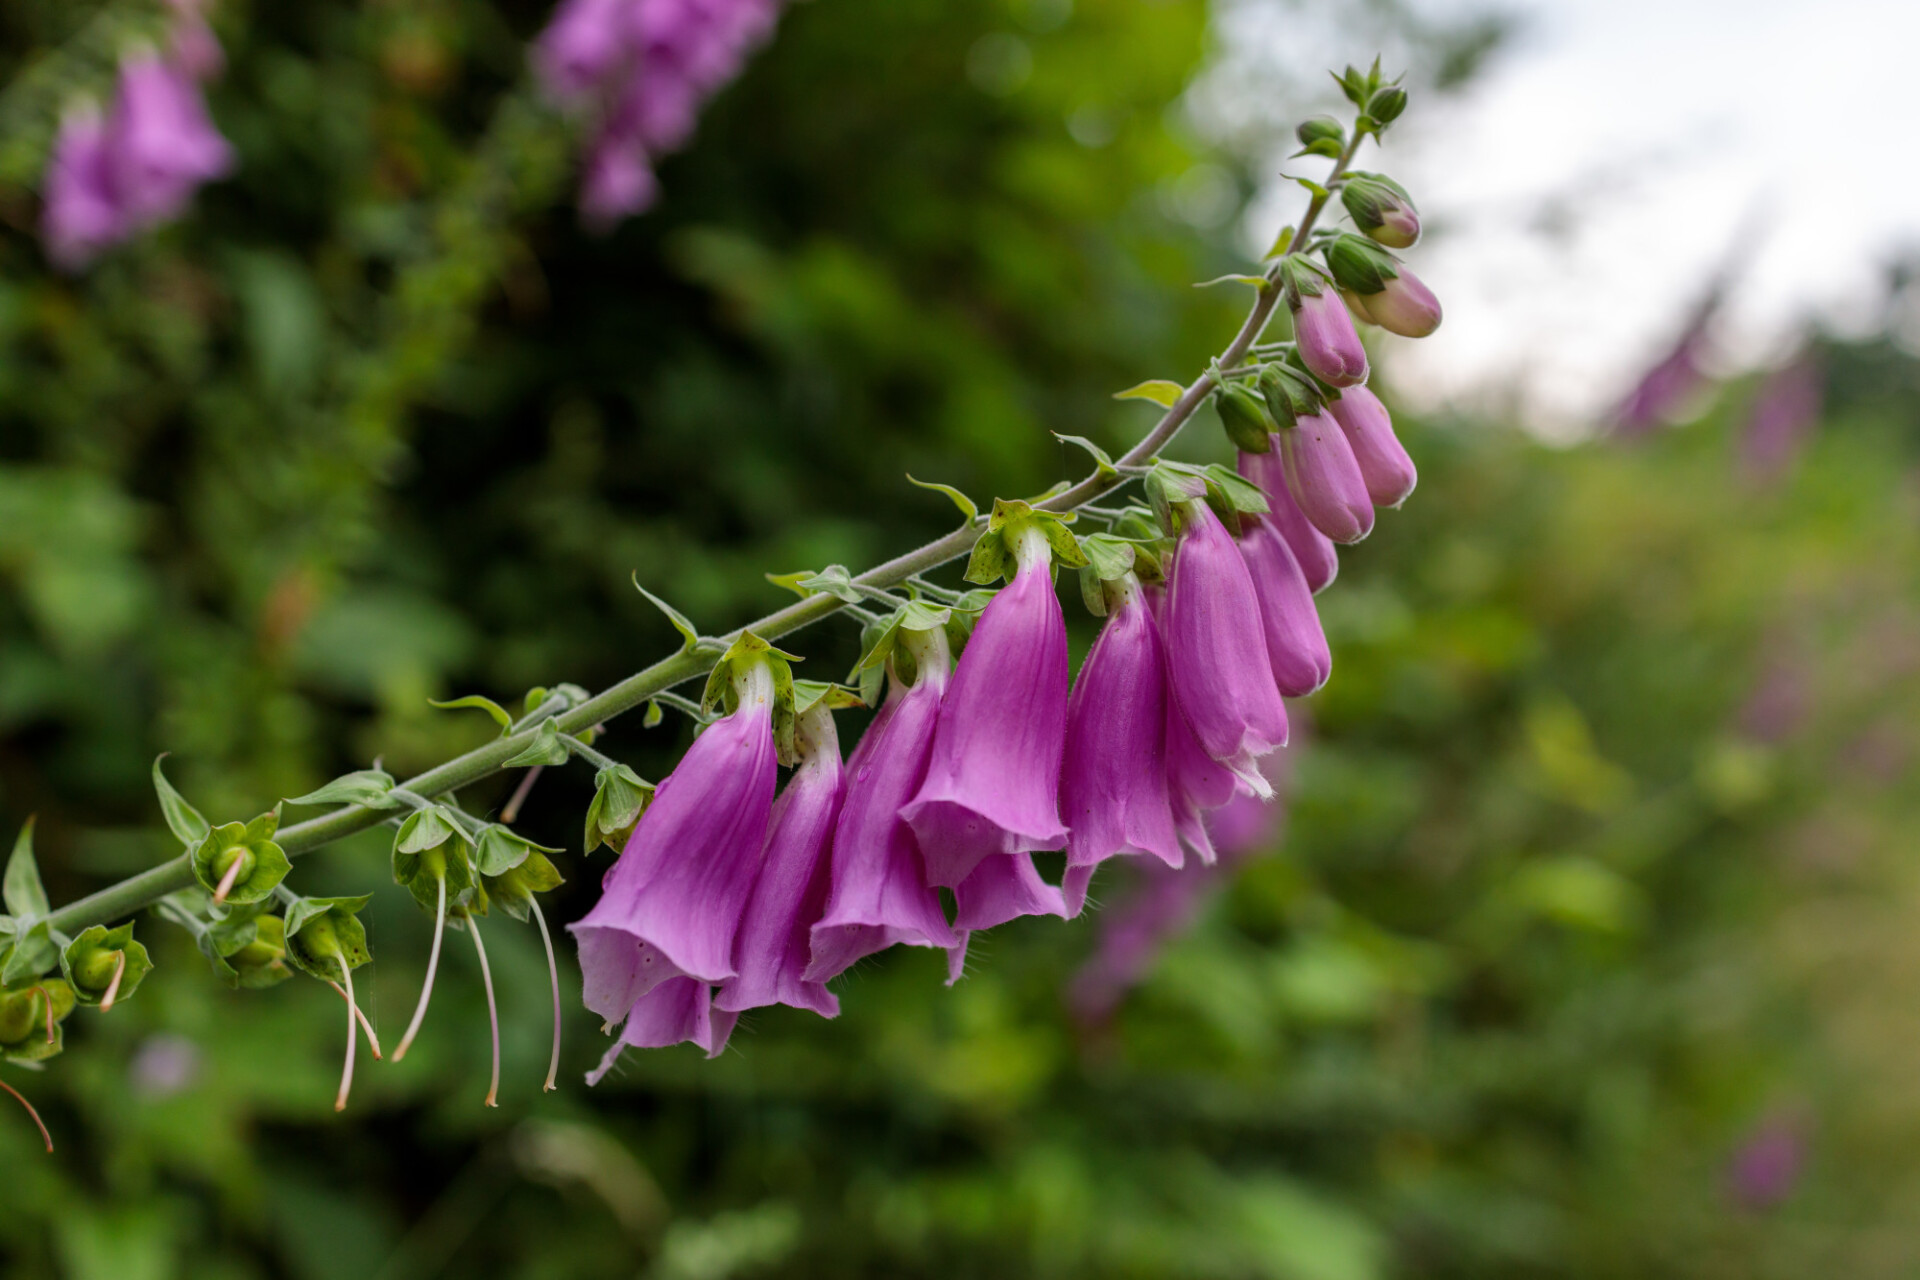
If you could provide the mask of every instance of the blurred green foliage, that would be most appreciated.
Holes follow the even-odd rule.
[[[1920,645],[1913,440],[1920,366],[1894,343],[1830,346],[1831,410],[1802,466],[1772,486],[1743,480],[1733,460],[1749,390],[1735,387],[1710,419],[1639,446],[1551,450],[1486,422],[1404,423],[1425,481],[1322,596],[1337,674],[1311,703],[1285,848],[1243,874],[1107,1028],[1075,1028],[1058,994],[1101,922],[1026,922],[977,941],[971,976],[946,992],[936,957],[896,952],[849,975],[842,1019],[763,1010],[714,1064],[687,1050],[631,1056],[615,1081],[542,1097],[548,994],[537,937],[502,920],[488,930],[507,1028],[503,1107],[485,1111],[486,1017],[471,956],[454,939],[424,1036],[403,1064],[364,1064],[349,1113],[331,1114],[342,1008],[318,983],[229,993],[181,933],[141,920],[160,970],[108,1017],[84,1010],[49,1072],[7,1074],[48,1116],[61,1150],[45,1159],[24,1119],[0,1110],[0,1276],[97,1280],[801,1275],[1371,1277],[1909,1275],[1920,1262],[1911,1046],[1920,1039],[1912,755]],[[44,269],[22,162],[0,158],[0,518],[0,834],[38,811],[40,862],[59,901],[170,853],[147,780],[152,756],[215,822],[244,817],[378,756],[400,775],[485,739],[491,725],[426,700],[569,680],[599,688],[673,647],[671,628],[627,586],[631,572],[715,631],[776,602],[763,572],[874,561],[950,526],[951,508],[900,479],[907,470],[986,497],[1036,492],[1082,464],[1049,430],[1123,446],[1150,419],[1109,394],[1146,377],[1187,376],[1230,334],[1243,299],[1187,285],[1243,266],[1216,217],[1184,222],[1194,185],[1247,166],[1206,150],[1175,104],[1210,50],[1202,5],[1110,0],[820,0],[791,9],[773,46],[706,116],[695,149],[665,164],[662,208],[599,241],[574,228],[566,130],[525,91],[522,48],[544,5],[387,0],[223,5],[215,17],[233,65],[212,102],[243,163],[187,220],[70,281]],[[23,1],[0,14],[10,147],[72,87],[98,86],[100,24],[151,20],[145,7]],[[391,886],[371,905],[363,999],[391,1036],[417,990],[428,924]],[[1804,1176],[1768,1210],[1733,1195],[1729,1161],[1770,1124],[1806,1145]],[[387,882],[383,840],[370,834],[296,865],[302,893],[363,893]],[[585,772],[546,771],[521,824],[533,838],[571,846],[589,793]],[[672,715],[660,729],[617,721],[600,745],[658,778],[688,736]],[[846,669],[853,628],[833,621],[804,638],[809,676]],[[605,863],[570,857],[556,916],[577,917]],[[568,1077],[599,1056],[591,1019],[568,1017]]]

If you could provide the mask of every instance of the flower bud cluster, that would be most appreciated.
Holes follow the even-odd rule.
[[[206,23],[199,0],[172,0],[176,20],[167,51],[144,49],[129,54],[120,64],[116,92],[104,112],[94,103],[79,103],[68,110],[56,137],[44,183],[42,231],[50,259],[65,270],[80,270],[106,249],[179,216],[201,184],[225,176],[233,166],[233,151],[208,116],[199,83],[219,73],[223,62],[219,44]]]
[[[581,181],[580,204],[586,222],[602,230],[649,207],[657,196],[654,161],[686,144],[705,100],[737,75],[749,51],[769,34],[778,15],[778,0],[564,0],[534,46],[533,63],[549,95],[561,105],[589,113],[595,122]]]

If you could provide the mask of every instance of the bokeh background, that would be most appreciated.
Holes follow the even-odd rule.
[[[1664,83],[1541,71],[1651,40],[1625,11],[1300,0],[814,0],[799,5],[663,173],[659,208],[603,238],[581,232],[569,192],[573,137],[528,88],[524,48],[548,9],[522,0],[224,0],[213,16],[232,65],[210,100],[242,163],[180,223],[63,277],[37,244],[35,93],[100,74],[87,52],[134,1],[10,0],[1,14],[0,433],[0,836],[37,812],[40,864],[58,901],[171,855],[147,778],[153,756],[210,817],[239,819],[377,757],[401,775],[486,740],[491,723],[427,699],[618,679],[675,643],[631,573],[717,632],[778,603],[763,572],[876,560],[948,527],[950,507],[901,480],[908,470],[985,496],[1033,493],[1080,467],[1049,430],[1125,446],[1151,419],[1110,394],[1146,377],[1189,377],[1233,330],[1245,299],[1190,284],[1244,267],[1289,209],[1278,174],[1292,121],[1333,104],[1323,65],[1386,56],[1409,71],[1415,107],[1375,162],[1422,198],[1449,325],[1425,352],[1375,353],[1424,481],[1321,596],[1335,679],[1301,710],[1284,831],[1237,874],[1217,880],[1110,1012],[1092,1017],[1065,994],[1142,886],[1110,874],[1082,921],[1025,921],[978,940],[971,975],[945,991],[937,956],[897,950],[847,975],[840,1020],[761,1010],[711,1064],[690,1048],[637,1055],[596,1091],[576,1082],[602,1049],[590,1016],[569,1016],[564,1090],[542,1097],[549,1011],[538,937],[502,922],[489,931],[506,1025],[506,1089],[486,1110],[486,1011],[470,954],[451,946],[425,1036],[404,1064],[363,1064],[351,1111],[334,1116],[338,998],[312,981],[230,993],[179,931],[142,919],[161,970],[109,1017],[83,1011],[47,1072],[0,1069],[44,1111],[60,1149],[46,1158],[23,1114],[0,1108],[0,1276],[78,1280],[850,1276],[1537,1277],[1897,1277],[1920,1270],[1920,790],[1920,363],[1903,233],[1920,225],[1920,201],[1817,148],[1726,170],[1744,151],[1657,112]],[[416,993],[429,936],[373,834],[300,862],[303,892],[373,892],[368,1007],[391,1037]],[[1770,63],[1754,22],[1735,60],[1704,41],[1672,92],[1734,122],[1773,118],[1797,67]],[[1790,256],[1841,264],[1798,291],[1766,267],[1770,196],[1749,178],[1773,166],[1830,198]],[[1895,4],[1802,54],[1845,56],[1859,85],[1893,73]],[[587,776],[548,770],[520,826],[576,850]],[[689,733],[618,720],[600,745],[657,779]],[[1848,5],[1669,5],[1678,11],[1830,32]],[[856,656],[853,628],[831,621],[805,637],[809,667],[836,674]],[[1887,147],[1899,118],[1824,106],[1827,130]],[[605,863],[571,854],[554,915],[577,917]],[[1189,457],[1225,456],[1204,421],[1180,445]],[[1573,392],[1540,391],[1556,360],[1585,371]]]

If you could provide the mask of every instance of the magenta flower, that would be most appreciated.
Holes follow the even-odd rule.
[[[1040,876],[1029,853],[987,857],[954,889],[956,908],[954,927],[959,944],[949,951],[949,986],[962,977],[970,936],[1023,916],[1044,914],[1067,918],[1070,913],[1062,890],[1045,882]]]
[[[1263,455],[1240,453],[1239,473],[1256,483],[1268,497],[1270,509],[1265,517],[1287,544],[1303,573],[1311,591],[1317,595],[1337,577],[1338,563],[1336,545],[1310,522],[1294,500],[1287,485],[1282,452],[1276,439],[1273,451]]]
[[[53,148],[46,186],[42,228],[49,256],[60,267],[70,271],[80,269],[105,248],[123,238],[128,232],[127,220],[114,191],[112,167],[105,125],[96,111],[86,108],[70,112],[63,120]]]
[[[1331,654],[1308,584],[1284,539],[1264,520],[1250,521],[1239,544],[1259,601],[1271,669],[1279,692],[1286,697],[1305,697],[1320,688],[1331,675]]]
[[[609,131],[597,138],[589,152],[579,197],[582,217],[587,226],[598,231],[606,231],[625,218],[650,208],[658,197],[658,183],[646,153],[632,137]]]
[[[1027,525],[1013,539],[1018,568],[1011,583],[990,601],[963,653],[941,710],[926,779],[903,813],[918,840],[932,885],[958,886],[986,856],[1062,847],[1068,832],[1059,819],[1058,791],[1065,736],[1070,661],[1064,619],[1050,576],[1051,552],[1043,532]]]
[[[628,61],[629,53],[626,40],[631,0],[564,0],[534,43],[531,56],[534,68],[549,96],[560,103],[575,104],[599,91]]]
[[[1287,488],[1298,508],[1315,528],[1338,544],[1362,541],[1372,530],[1375,510],[1347,437],[1333,418],[1324,413],[1301,417],[1294,427],[1277,432]]]
[[[1290,296],[1296,300],[1293,310],[1295,337],[1301,359],[1311,372],[1330,385],[1343,388],[1364,383],[1368,373],[1367,357],[1352,320],[1336,291],[1329,285],[1316,295],[1302,291]]]
[[[610,1071],[627,1048],[665,1048],[684,1042],[696,1043],[711,1059],[722,1053],[738,1019],[738,1013],[714,1011],[710,985],[688,976],[674,976],[658,983],[632,1001],[619,1037],[587,1077],[588,1085],[597,1085]]]
[[[1417,472],[1411,459],[1393,431],[1390,414],[1375,394],[1363,386],[1348,388],[1339,398],[1330,402],[1328,410],[1344,432],[1358,465],[1371,501],[1375,507],[1398,507],[1412,494],[1417,482]]]
[[[1165,661],[1157,630],[1139,583],[1129,575],[1098,639],[1082,666],[1070,700],[1060,792],[1061,812],[1069,826],[1065,898],[1075,915],[1084,907],[1086,890],[1097,864],[1117,854],[1145,852],[1176,868],[1184,862],[1169,797],[1165,734],[1167,691]]]
[[[138,55],[122,64],[117,97],[108,119],[107,132],[114,194],[132,228],[153,225],[178,216],[200,184],[225,175],[232,166],[232,150],[211,123],[197,85],[182,70],[154,53]]]
[[[801,716],[796,732],[800,761],[785,789],[774,804],[761,868],[735,941],[734,964],[738,975],[721,984],[714,1005],[727,1013],[777,1003],[811,1010],[831,1019],[839,1013],[838,999],[820,982],[808,982],[803,975],[810,964],[812,926],[823,915],[829,883],[830,848],[845,789],[845,777],[831,711],[822,701]]]
[[[1740,448],[1742,469],[1750,478],[1763,481],[1775,479],[1788,470],[1818,424],[1825,400],[1825,372],[1817,356],[1803,355],[1788,366],[1770,375],[1762,386],[1744,428]]]
[[[223,71],[225,64],[224,52],[206,19],[204,0],[168,0],[175,17],[169,52],[170,60],[189,76],[202,81],[216,77]]]
[[[864,736],[847,767],[846,794],[833,836],[830,882],[824,913],[811,930],[811,960],[803,976],[807,982],[826,982],[862,958],[896,944],[955,949],[962,944],[949,925],[937,893],[928,884],[914,834],[900,812],[925,777],[943,692],[948,684],[948,652],[944,635],[937,631],[903,631],[902,640],[913,654],[917,677],[910,689],[895,682],[891,696]]]
[[[1256,761],[1287,742],[1287,719],[1268,656],[1260,605],[1248,567],[1233,539],[1205,501],[1188,501],[1183,508],[1184,523],[1171,572],[1170,592],[1165,611],[1166,650],[1172,686],[1182,715],[1202,749],[1258,795],[1271,792]]]
[[[1397,275],[1386,280],[1383,290],[1365,295],[1360,299],[1368,316],[1376,324],[1402,337],[1421,338],[1435,332],[1442,320],[1442,309],[1435,295],[1404,265],[1396,264]]]
[[[764,658],[734,675],[738,708],[703,731],[673,773],[660,784],[652,803],[605,880],[603,896],[585,918],[570,926],[579,947],[586,1006],[611,1023],[667,1007],[680,1012],[707,1005],[706,985],[735,977],[734,940],[758,873],[774,795],[777,762],[772,730],[774,676]],[[702,989],[699,999],[683,998],[679,987],[642,1010],[638,1002],[668,980],[685,976]]]

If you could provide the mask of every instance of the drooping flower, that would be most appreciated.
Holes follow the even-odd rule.
[[[1082,666],[1070,699],[1060,795],[1061,813],[1069,827],[1067,867],[1064,885],[1066,901],[1076,915],[1084,905],[1087,887],[1098,864],[1119,853],[1147,853],[1176,868],[1184,862],[1169,797],[1165,733],[1168,696],[1165,661],[1156,627],[1139,582],[1130,573],[1118,584],[1105,626]]]
[[[1182,714],[1200,747],[1259,795],[1271,790],[1256,766],[1259,759],[1287,742],[1287,719],[1268,656],[1259,600],[1248,567],[1232,537],[1205,501],[1182,503],[1182,527],[1170,575],[1171,585],[1165,612],[1165,637],[1171,685]]]
[[[942,697],[950,681],[948,648],[943,632],[902,630],[902,640],[914,659],[914,683],[909,687],[894,679],[890,697],[865,734],[848,765],[846,794],[833,836],[830,882],[824,913],[811,930],[811,960],[803,976],[806,982],[825,983],[863,957],[897,944],[954,949],[961,943],[949,924],[937,893],[929,885],[913,832],[901,814],[902,806],[915,794],[925,777]]]
[[[1442,309],[1437,297],[1417,276],[1403,265],[1397,265],[1397,275],[1386,280],[1381,291],[1365,294],[1362,299],[1365,310],[1374,323],[1398,335],[1411,338],[1423,338],[1433,333],[1442,321]]]
[[[660,787],[622,854],[605,879],[603,896],[585,918],[570,926],[579,947],[586,1006],[611,1023],[628,1022],[628,1028],[601,1068],[603,1073],[623,1046],[652,1047],[664,1027],[710,1027],[710,985],[737,976],[732,956],[736,932],[754,886],[767,833],[776,781],[776,751],[771,725],[776,683],[768,657],[752,653],[733,663],[731,678],[736,709],[708,727]],[[686,979],[645,1004],[641,1001],[674,979]],[[718,1052],[709,1030],[703,1047]]]
[[[1019,526],[1009,542],[1018,567],[1010,584],[989,603],[963,653],[942,707],[925,781],[903,813],[918,840],[932,885],[957,886],[988,856],[1062,847],[1068,832],[1059,817],[1058,794],[1069,690],[1069,660],[1064,618],[1050,577],[1051,550],[1045,534],[1030,523]]]
[[[1325,412],[1301,417],[1295,426],[1277,432],[1287,488],[1298,508],[1315,528],[1336,543],[1353,543],[1364,539],[1373,529],[1374,507],[1350,444],[1337,422]]]
[[[1260,605],[1269,659],[1277,689],[1286,697],[1305,697],[1323,686],[1331,673],[1330,650],[1305,577],[1282,536],[1265,520],[1249,521],[1240,541],[1240,549],[1248,567]]]
[[[589,1085],[598,1084],[612,1069],[628,1048],[665,1048],[685,1042],[696,1044],[711,1058],[721,1054],[740,1016],[736,1013],[715,1011],[712,1002],[712,989],[707,983],[681,974],[660,982],[632,1001],[618,1038],[587,1077]]]
[[[1741,436],[1740,455],[1743,472],[1750,478],[1761,481],[1776,479],[1791,467],[1809,435],[1818,425],[1825,397],[1825,372],[1817,356],[1805,354],[1769,376],[1762,385]]]
[[[224,70],[225,62],[224,52],[206,17],[207,0],[169,0],[169,7],[173,12],[175,21],[170,40],[169,55],[171,61],[189,76],[202,81],[217,77]]]
[[[811,928],[823,915],[829,883],[830,849],[845,790],[845,776],[830,707],[822,699],[800,717],[795,731],[799,762],[784,791],[774,803],[760,871],[735,941],[734,964],[738,974],[722,983],[714,1002],[716,1008],[729,1013],[775,1003],[808,1009],[830,1018],[839,1014],[838,999],[821,983],[803,977],[811,961]]]
[[[49,256],[57,265],[69,271],[81,268],[102,250],[123,238],[128,233],[128,220],[115,194],[105,123],[92,107],[74,109],[64,118],[54,144],[47,178],[43,216],[43,233]]]
[[[953,926],[959,942],[949,953],[949,986],[962,976],[970,936],[1023,916],[1045,914],[1066,918],[1071,914],[1062,890],[1043,881],[1029,853],[986,857],[954,890],[956,909]]]
[[[1377,396],[1365,386],[1351,387],[1328,405],[1329,411],[1345,433],[1373,504],[1377,507],[1398,507],[1411,495],[1417,483],[1417,471],[1411,459],[1393,431],[1391,416]]]
[[[562,0],[546,27],[534,42],[531,56],[534,68],[548,94],[558,102],[576,104],[599,90],[630,56],[627,38],[631,0]]]
[[[1337,576],[1338,562],[1336,547],[1332,540],[1313,526],[1294,500],[1287,485],[1283,459],[1275,440],[1275,449],[1265,454],[1240,453],[1239,473],[1256,483],[1267,496],[1270,508],[1264,517],[1287,544],[1303,573],[1311,591],[1316,594],[1325,589]]]
[[[108,118],[107,130],[115,196],[132,227],[150,226],[178,216],[201,184],[225,175],[232,166],[232,150],[209,119],[198,87],[184,71],[156,53],[134,55],[122,64],[116,99]]]
[[[1288,295],[1293,308],[1296,341],[1301,359],[1315,375],[1330,385],[1344,388],[1364,383],[1368,373],[1367,357],[1351,318],[1337,292],[1331,285],[1324,285],[1318,293],[1301,292]]]

